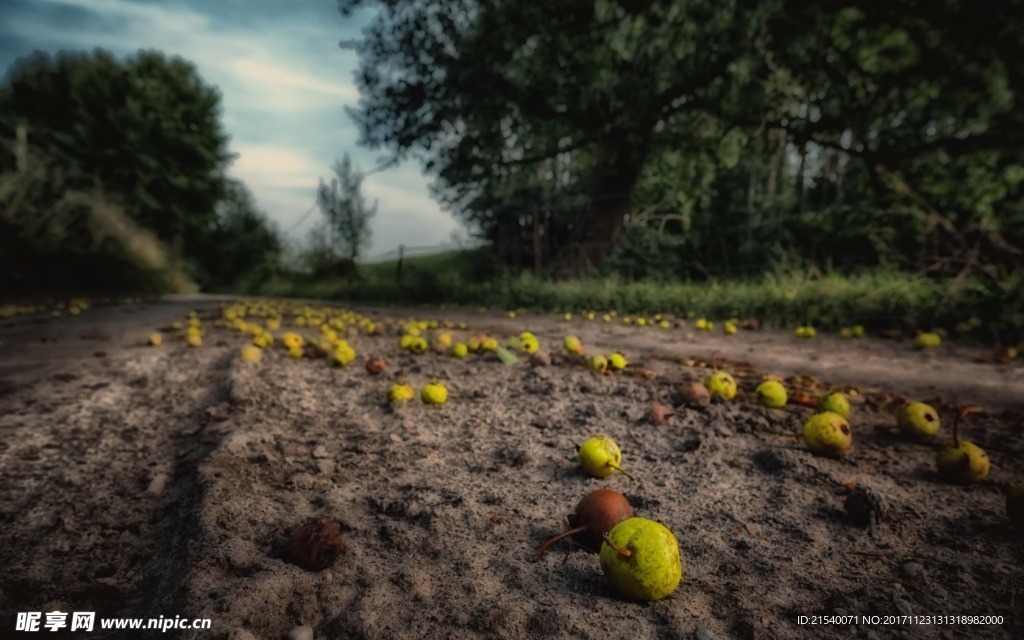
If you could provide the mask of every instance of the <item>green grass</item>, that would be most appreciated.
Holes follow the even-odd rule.
[[[878,269],[852,275],[785,270],[754,278],[697,282],[627,282],[609,278],[568,281],[541,280],[528,275],[477,282],[467,275],[462,256],[443,254],[408,262],[402,284],[395,282],[393,261],[375,269],[363,268],[364,280],[355,283],[278,281],[265,284],[255,294],[349,301],[353,303],[446,304],[553,312],[567,312],[616,310],[621,314],[669,313],[714,319],[755,317],[768,326],[791,328],[799,324],[810,324],[824,331],[860,323],[871,330],[898,329],[906,331],[943,327],[952,330],[958,322],[977,316],[982,322],[979,335],[1012,344],[1024,339],[1024,276],[1005,278],[997,284],[970,279],[957,285],[895,270]]]
[[[403,261],[403,273],[419,271],[444,272],[464,272],[468,267],[468,257],[466,252],[457,250],[419,256],[406,256]],[[359,267],[361,273],[368,279],[386,280],[395,278],[398,259],[363,265]]]

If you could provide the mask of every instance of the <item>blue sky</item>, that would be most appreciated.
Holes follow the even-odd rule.
[[[346,20],[339,15],[334,0],[0,0],[0,70],[33,51],[90,50],[99,47],[123,57],[140,49],[155,49],[193,61],[205,82],[218,87],[223,95],[223,122],[232,139],[230,148],[239,155],[229,173],[245,181],[269,216],[294,238],[303,238],[320,214],[315,212],[296,228],[295,223],[310,209],[319,177],[330,178],[330,166],[347,151],[360,169],[370,170],[382,154],[355,146],[359,134],[343,109],[359,100],[352,76],[358,65],[356,53],[339,48],[338,40],[358,38],[369,14]],[[406,162],[399,167],[367,177],[362,190],[370,201],[379,200],[372,246],[365,254],[370,257],[391,251],[401,244],[419,246],[445,243],[459,226],[450,214],[442,211],[428,194],[429,178],[423,177],[416,162]]]

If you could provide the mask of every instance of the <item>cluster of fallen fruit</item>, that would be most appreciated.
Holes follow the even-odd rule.
[[[600,566],[609,582],[627,599],[646,601],[663,599],[677,588],[684,574],[680,545],[673,533],[661,523],[637,516],[625,495],[603,487],[590,492],[579,501],[574,512],[567,517],[568,528],[542,544],[535,553],[538,560],[555,543],[567,538],[587,551],[598,553]],[[311,570],[319,570],[331,565],[342,550],[340,524],[330,518],[319,518],[308,521],[293,532],[288,547],[289,557],[298,565]],[[607,435],[589,437],[578,447],[577,453],[581,469],[590,476],[604,478],[617,471],[631,477],[621,466],[622,454],[617,444]],[[873,528],[886,512],[885,500],[869,488],[856,486],[851,488],[844,505],[853,522]],[[973,482],[979,480],[973,457],[969,449],[958,455],[940,452],[938,462],[940,471],[948,479],[958,482]],[[909,405],[900,412],[900,423],[906,431],[918,433],[922,424],[935,417],[934,408]],[[1006,500],[1007,514],[1013,526],[1024,530],[1024,482],[1011,487]],[[819,413],[807,422],[812,425]],[[813,434],[807,442],[816,441]]]
[[[681,552],[677,539],[669,529],[659,522],[636,516],[625,495],[608,489],[598,489],[586,495],[568,518],[570,528],[544,543],[537,551],[537,559],[554,543],[565,538],[570,538],[586,550],[599,553],[600,566],[611,583],[624,597],[635,600],[659,600],[671,594],[681,581],[683,573]],[[342,551],[341,525],[331,517],[309,519],[292,532],[287,547],[288,558],[297,565],[310,570],[319,570],[329,567]],[[604,478],[616,471],[627,473],[620,467],[621,451],[614,441],[606,436],[593,436],[578,447],[579,462],[584,471],[593,477]]]
[[[568,519],[569,528],[544,543],[537,551],[538,559],[555,542],[566,539],[599,556],[600,566],[612,585],[625,597],[636,600],[658,600],[674,592],[683,577],[683,565],[678,540],[662,523],[636,516],[626,497],[614,491],[601,488],[584,496]],[[448,325],[409,320],[394,325],[402,335],[399,347],[416,355],[431,350],[463,359],[471,352],[494,353],[506,366],[519,361],[509,349],[515,349],[531,357],[531,363],[546,359],[534,334],[527,332],[501,346],[496,339],[481,334],[464,344],[453,342]],[[296,358],[327,358],[335,365],[345,367],[355,359],[355,351],[342,336],[350,326],[358,326],[361,334],[380,335],[380,325],[366,318],[340,310],[325,312],[306,307],[294,320],[296,327],[319,326],[321,337],[309,344],[297,333],[287,332],[279,339],[289,355]],[[843,391],[833,391],[816,398],[795,392],[793,402],[816,409],[803,425],[802,437],[809,451],[819,456],[841,458],[852,444],[853,432],[848,421],[851,405]],[[320,570],[332,565],[342,550],[341,526],[335,519],[324,517],[309,520],[293,531],[286,548],[289,560],[308,570]],[[968,484],[986,479],[991,463],[982,448],[958,437],[959,422],[974,409],[959,407],[953,425],[953,442],[939,451],[935,460],[939,475],[947,481]],[[253,335],[253,342],[242,348],[242,360],[256,362],[274,341],[273,331],[281,328],[281,317],[288,309],[258,308],[236,305],[225,310],[215,325]],[[606,435],[595,435],[581,444],[576,452],[583,472],[602,479],[617,471],[629,475],[621,466],[622,453],[616,443]],[[736,397],[739,385],[730,373],[715,368],[702,382],[692,382],[679,389],[683,402],[706,405],[713,397],[728,403]],[[923,402],[908,402],[898,412],[895,425],[908,439],[921,440],[934,437],[940,430],[939,413]],[[844,507],[854,521],[871,527],[885,515],[885,499],[865,487],[851,487]],[[564,352],[602,376],[626,369],[628,363],[621,353],[587,358],[581,340],[569,335],[563,342]],[[754,393],[755,402],[769,409],[783,409],[791,399],[781,380],[768,378],[759,384]],[[1024,531],[1024,482],[1010,486],[1006,499],[1006,513],[1014,526]],[[201,346],[203,329],[195,312],[188,315],[188,326],[180,322],[170,329],[182,332],[190,346]],[[445,385],[434,378],[419,393],[424,404],[444,404],[449,397]],[[400,404],[416,396],[412,387],[399,380],[388,389],[388,403]],[[674,414],[672,409],[656,403],[646,413],[651,425],[664,425]],[[388,366],[383,356],[367,357],[364,368],[371,375],[380,375]],[[427,330],[438,330],[432,347],[422,334]],[[267,317],[264,324],[243,321],[246,316]],[[150,344],[160,345],[162,336],[158,333],[150,337]]]
[[[544,543],[537,551],[537,559],[555,542],[570,537],[583,548],[598,553],[601,568],[610,582],[624,597],[635,600],[659,600],[671,594],[679,584],[683,575],[682,559],[678,542],[672,532],[659,522],[635,516],[633,508],[623,494],[607,489],[597,489],[582,498],[568,520],[569,528]],[[596,478],[603,478],[617,471],[629,475],[621,467],[621,450],[611,438],[600,435],[589,438],[578,447],[578,458],[583,471]]]

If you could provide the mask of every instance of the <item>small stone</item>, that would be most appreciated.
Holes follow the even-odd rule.
[[[334,460],[328,460],[318,460],[316,464],[319,472],[324,475],[330,475],[334,473],[336,466]]]
[[[913,615],[913,610],[911,604],[905,600],[900,598],[893,598],[893,605],[899,614],[903,615]]]
[[[315,458],[326,458],[330,455],[327,450],[325,446],[321,445],[317,445],[312,451],[312,456]]]
[[[919,592],[914,595],[916,601],[922,605],[926,606],[930,606],[934,604],[934,599],[927,593],[923,592]]]
[[[933,589],[933,590],[931,595],[936,598],[940,599],[944,599],[948,597],[948,591],[940,587]]]
[[[148,485],[146,492],[151,495],[159,495],[163,493],[169,480],[169,475],[165,473],[155,473]]]
[[[729,437],[733,435],[732,430],[722,421],[716,421],[714,426],[713,431],[717,436],[722,437]]]
[[[257,640],[255,635],[251,632],[246,629],[242,628],[237,628],[228,633],[228,640]]]
[[[901,568],[902,573],[907,577],[916,579],[922,576],[924,569],[922,565],[916,562],[907,562],[902,565]]]
[[[550,419],[543,417],[539,417],[532,421],[532,426],[539,429],[543,430],[547,430],[552,428],[552,424]]]
[[[289,640],[314,640],[314,633],[313,628],[307,625],[303,625],[292,629],[288,636]]]
[[[695,636],[696,640],[719,640],[715,634],[705,627],[702,626],[697,628]]]

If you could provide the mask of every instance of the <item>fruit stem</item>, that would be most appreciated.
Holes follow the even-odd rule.
[[[542,557],[549,547],[566,537],[588,530],[588,526],[579,526],[562,532],[548,540],[537,549],[534,559],[536,561]]]
[[[607,532],[604,537],[604,542],[612,548],[621,555],[625,557],[629,557],[633,554],[630,549],[622,547],[612,542],[609,537]]]
[[[610,462],[609,461],[608,466],[622,473],[627,477],[632,480],[636,480],[637,479],[625,470]]]

